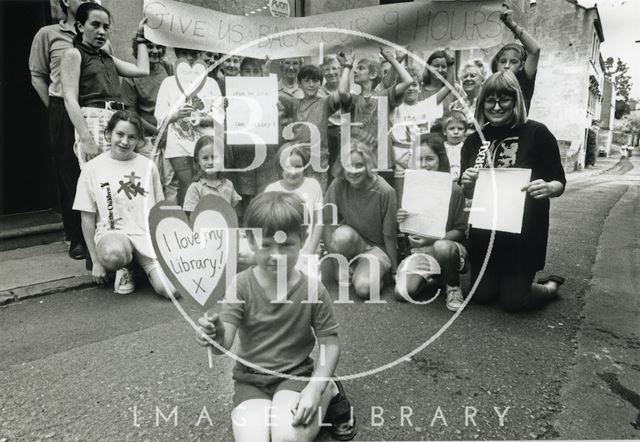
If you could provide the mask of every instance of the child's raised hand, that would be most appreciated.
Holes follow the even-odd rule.
[[[225,332],[224,324],[218,314],[211,315],[205,314],[203,317],[198,319],[198,322],[200,329],[196,336],[196,340],[200,346],[207,346],[211,345],[207,338],[208,337],[220,345],[223,345]]]
[[[383,58],[388,61],[395,60],[395,55],[391,49],[387,48],[380,47],[380,52]]]
[[[337,55],[337,59],[341,66],[350,65],[352,66],[355,59],[355,52],[351,48],[348,50],[344,49],[346,50],[340,51]]]
[[[296,399],[292,407],[291,412],[293,415],[292,426],[304,425],[308,425],[316,415],[322,394],[323,393],[310,382],[300,393]]]
[[[144,34],[144,25],[146,24],[147,20],[147,18],[145,17],[138,23],[137,32],[137,34]]]
[[[397,214],[397,222],[400,223],[404,222],[408,218],[409,214],[405,209],[399,208]]]
[[[503,11],[500,16],[500,20],[510,29],[513,29],[517,24],[514,18],[513,10],[510,7],[507,3],[503,3]]]

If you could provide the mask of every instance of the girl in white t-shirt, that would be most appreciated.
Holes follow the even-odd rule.
[[[299,257],[297,267],[302,271],[307,271],[306,257],[316,255],[323,232],[322,213],[323,197],[320,185],[316,179],[304,176],[304,171],[310,161],[310,155],[308,151],[292,143],[284,143],[276,154],[279,161],[278,165],[281,170],[282,179],[267,186],[264,192],[276,191],[294,193],[301,197],[305,204],[305,221],[308,225],[308,235]]]
[[[136,153],[135,149],[144,144],[143,126],[139,115],[128,111],[116,111],[108,122],[104,132],[111,149],[86,163],[79,178],[73,209],[81,212],[82,230],[92,262],[92,275],[94,282],[107,283],[107,272],[116,272],[114,291],[120,294],[128,294],[136,290],[129,267],[134,258],[145,271],[156,293],[167,298],[176,293],[164,275],[151,245],[148,222],[149,211],[158,202],[164,199],[158,171],[152,160]]]

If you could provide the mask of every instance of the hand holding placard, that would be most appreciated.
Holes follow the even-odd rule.
[[[150,211],[149,218],[152,245],[165,274],[180,294],[193,300],[205,311],[214,303],[222,298],[230,281],[236,275],[237,255],[237,217],[233,208],[220,196],[208,195],[203,198],[192,213],[189,221],[181,207],[163,201],[155,205]],[[210,353],[209,358],[211,367],[212,361]]]

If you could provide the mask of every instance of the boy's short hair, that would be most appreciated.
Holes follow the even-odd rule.
[[[262,229],[262,236],[272,237],[277,231],[282,231],[288,234],[298,234],[303,239],[307,228],[304,224],[304,202],[299,196],[293,193],[283,192],[266,192],[256,196],[250,203],[244,216],[244,227],[248,229]],[[247,230],[247,234],[251,242],[255,240],[251,230]]]
[[[279,149],[276,154],[276,168],[280,176],[283,172],[282,163],[282,155],[287,151],[289,156],[295,154],[301,157],[304,166],[306,167],[310,162],[310,157],[311,157],[309,149],[304,148],[302,145],[291,142],[285,142]]]
[[[452,110],[449,116],[445,118],[442,124],[442,130],[445,135],[448,128],[452,123],[461,123],[465,128],[469,125],[465,114],[461,112],[456,110]]]
[[[305,65],[300,68],[297,77],[298,82],[301,82],[303,80],[307,80],[322,81],[323,77],[322,70],[318,66],[314,65]]]
[[[370,72],[376,72],[376,77],[372,79],[372,89],[376,87],[382,80],[382,68],[380,62],[371,58],[363,58],[358,61],[358,64],[362,64],[366,66]]]

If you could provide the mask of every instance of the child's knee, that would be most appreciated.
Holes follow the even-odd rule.
[[[315,425],[299,426],[295,426],[284,424],[286,425],[272,425],[271,430],[272,442],[301,442],[308,441],[310,442],[314,440],[317,434],[317,428]],[[318,417],[315,415],[314,419]]]
[[[434,254],[437,261],[442,262],[453,262],[458,260],[458,249],[454,242],[449,240],[438,240],[432,245]]]
[[[128,265],[132,259],[132,250],[130,242],[128,238],[121,234],[106,234],[96,245],[98,257],[105,268],[110,271],[116,271]]]
[[[354,278],[353,281],[354,294],[359,298],[365,300],[370,298],[371,286],[370,281],[366,278]]]
[[[348,226],[340,226],[333,232],[330,247],[332,252],[341,254],[350,259],[362,252],[361,239],[358,233],[352,228]]]

